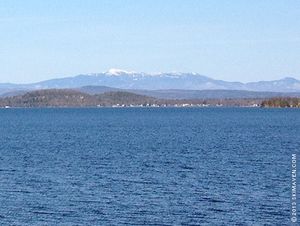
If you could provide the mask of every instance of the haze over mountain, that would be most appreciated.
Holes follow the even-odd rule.
[[[158,73],[154,74],[139,72],[132,72],[116,69],[110,69],[109,71],[101,73],[76,75],[78,76],[53,79],[29,84],[22,84],[0,83],[0,94],[11,92],[26,90],[46,89],[77,88],[87,86],[105,86],[122,89],[147,90],[167,90],[171,89],[190,90],[233,90],[279,92],[300,92],[300,81],[291,77],[287,77],[279,80],[269,81],[262,81],[247,83],[235,82],[231,82],[220,80],[216,80],[197,73]]]

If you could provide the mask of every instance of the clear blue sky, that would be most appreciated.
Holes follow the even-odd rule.
[[[188,72],[197,72],[218,79],[233,81],[249,81],[278,79],[286,76],[290,76],[300,79],[300,0],[274,0],[270,1],[260,0],[206,0],[100,0],[35,0],[0,0],[0,82],[33,82],[58,77],[63,77],[85,73],[99,72],[106,71],[110,68],[149,72],[165,72],[169,71]]]

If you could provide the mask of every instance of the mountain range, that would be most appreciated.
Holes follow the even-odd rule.
[[[109,71],[101,73],[89,74],[83,74],[72,77],[59,78],[55,79],[47,80],[35,83],[25,84],[0,83],[0,95],[5,96],[11,96],[15,94],[20,94],[27,91],[45,89],[82,89],[80,90],[89,88],[88,92],[94,89],[107,89],[107,91],[120,90],[129,90],[139,94],[145,94],[161,98],[177,98],[179,94],[186,95],[182,98],[191,97],[195,97],[202,96],[206,97],[218,93],[221,95],[234,96],[242,94],[248,96],[255,97],[258,91],[260,93],[258,96],[263,92],[263,96],[267,93],[272,96],[276,96],[282,93],[287,93],[292,96],[299,96],[300,90],[300,81],[294,78],[288,77],[279,80],[269,81],[249,82],[251,83],[233,82],[213,79],[197,73],[159,73],[153,74],[138,72],[132,72],[116,69],[110,69]]]

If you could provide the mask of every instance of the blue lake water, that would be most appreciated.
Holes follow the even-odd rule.
[[[294,109],[222,108],[137,108],[115,109],[0,109],[0,223],[10,225],[290,225],[291,169],[291,153],[299,153],[300,145],[300,110]]]

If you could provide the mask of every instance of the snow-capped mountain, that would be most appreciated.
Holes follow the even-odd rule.
[[[114,76],[120,76],[125,74],[128,75],[133,75],[137,73],[132,71],[127,71],[119,69],[111,68],[113,69],[109,69],[106,73],[105,71],[104,74]]]
[[[106,86],[124,89],[133,89],[156,90],[164,89],[199,90],[238,90],[261,91],[286,92],[300,92],[300,81],[289,77],[280,80],[270,81],[263,81],[247,83],[235,82],[229,82],[220,80],[216,80],[196,73],[162,73],[150,74],[131,71],[127,71],[118,69],[111,69],[106,72],[91,74],[84,74],[71,77],[53,79],[30,84],[12,84],[6,83],[0,84],[0,93],[16,90],[48,89],[49,88],[76,88],[84,86]]]

